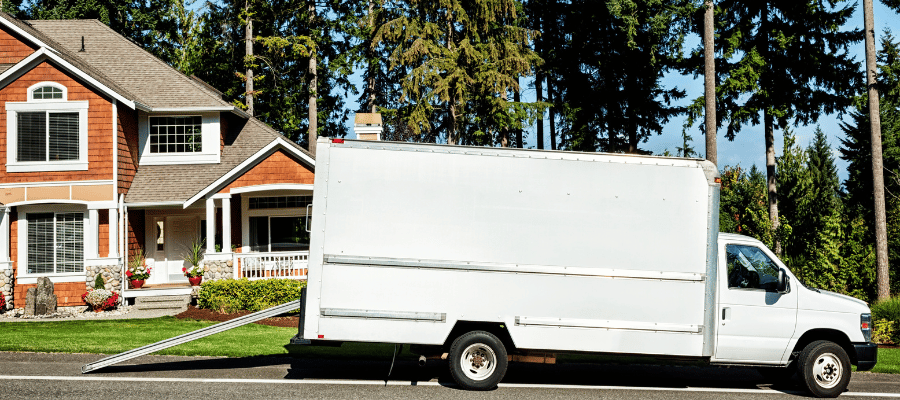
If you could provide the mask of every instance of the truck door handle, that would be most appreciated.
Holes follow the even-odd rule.
[[[725,325],[725,321],[729,318],[730,314],[730,310],[729,307],[723,307],[722,310],[722,317],[721,321],[722,325]]]

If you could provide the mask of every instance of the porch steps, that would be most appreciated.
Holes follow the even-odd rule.
[[[169,310],[181,312],[186,311],[191,299],[191,295],[170,295],[166,296],[151,296],[135,297],[135,307],[139,310]]]

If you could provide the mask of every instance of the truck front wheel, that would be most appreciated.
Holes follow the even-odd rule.
[[[495,388],[505,375],[508,364],[507,352],[501,341],[493,334],[483,331],[472,331],[460,336],[452,343],[449,356],[450,372],[455,381],[463,388],[469,390],[487,390]]]
[[[849,383],[851,372],[851,366],[849,358],[844,349],[836,343],[822,340],[813,342],[806,346],[800,354],[798,366],[802,381],[811,394],[817,397],[826,397],[833,398],[845,391]]]

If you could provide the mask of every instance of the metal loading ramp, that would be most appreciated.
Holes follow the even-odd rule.
[[[85,364],[81,369],[83,374],[131,359],[185,343],[248,324],[267,318],[273,317],[300,308],[302,304],[302,297],[296,300],[234,319],[161,341],[111,356],[102,359],[93,363]]]

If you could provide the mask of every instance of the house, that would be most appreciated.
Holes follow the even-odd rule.
[[[92,287],[96,274],[103,274],[107,288],[121,290],[125,298],[154,294],[187,294],[192,290],[182,272],[187,248],[195,241],[205,240],[205,279],[280,277],[303,278],[309,243],[307,229],[315,166],[315,156],[221,98],[222,94],[200,80],[182,74],[96,20],[21,21],[0,12],[0,287],[10,307],[24,308],[26,290],[40,277],[50,277],[61,306],[82,305],[81,294]],[[139,250],[146,254],[146,263],[154,268],[145,289],[129,289],[123,279],[124,267]]]

